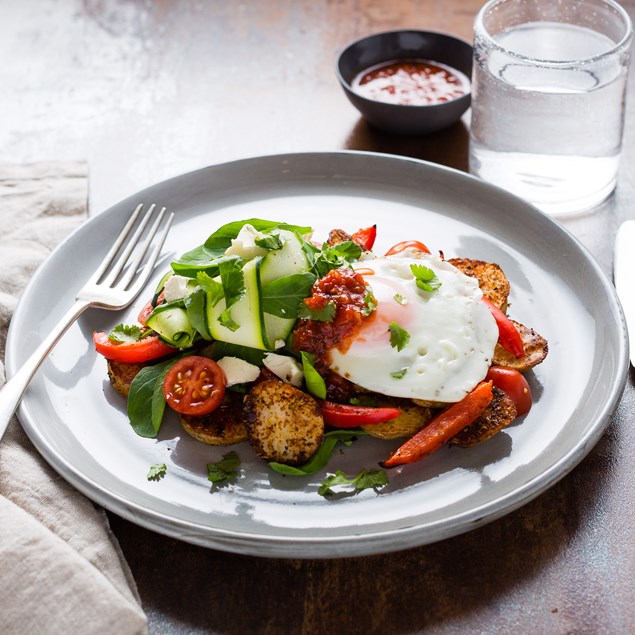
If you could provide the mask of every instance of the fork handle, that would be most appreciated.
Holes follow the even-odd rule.
[[[70,308],[58,322],[49,334],[38,346],[16,373],[0,389],[0,440],[4,435],[9,423],[19,404],[32,378],[44,359],[66,331],[92,303],[82,300],[76,300]]]

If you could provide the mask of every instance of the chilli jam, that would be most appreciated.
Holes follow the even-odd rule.
[[[358,75],[351,84],[355,92],[364,97],[377,101],[400,105],[420,106],[444,103],[465,95],[469,90],[469,79],[458,71],[442,64],[425,60],[412,59],[390,61],[367,69]]]

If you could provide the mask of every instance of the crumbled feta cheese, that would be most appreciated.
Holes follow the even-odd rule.
[[[257,366],[239,358],[227,356],[222,358],[217,362],[223,372],[227,386],[252,382],[256,380],[260,374],[260,368]]]
[[[285,341],[281,339],[275,340],[274,347],[276,350],[284,347],[285,345]]]
[[[256,245],[255,240],[265,238],[264,234],[256,230],[252,225],[247,223],[240,230],[236,238],[231,240],[231,246],[226,249],[225,254],[229,256],[234,255],[238,256],[244,259],[251,259],[255,257],[264,255],[266,251],[265,249]]]
[[[282,380],[294,386],[298,387],[302,386],[303,376],[302,366],[293,358],[288,356],[273,353],[269,353],[264,356],[263,361],[264,366]]]
[[[172,302],[184,298],[192,293],[192,289],[188,287],[188,283],[192,282],[192,279],[183,276],[173,275],[166,282],[163,289],[165,301],[168,302]]]

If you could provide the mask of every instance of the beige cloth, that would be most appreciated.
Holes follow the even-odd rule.
[[[0,446],[0,632],[4,634],[111,633],[121,635],[146,633],[146,619],[142,610],[134,581],[104,512],[65,482],[40,457],[14,417]],[[82,163],[40,163],[27,165],[0,165],[0,386],[4,381],[4,354],[8,324],[20,293],[35,270],[57,244],[85,219],[87,200],[87,169]]]

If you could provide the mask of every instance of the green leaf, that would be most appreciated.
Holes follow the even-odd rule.
[[[300,318],[326,322],[332,322],[337,312],[337,307],[333,301],[329,301],[324,307],[317,309],[310,309],[302,300],[298,306],[298,317]]]
[[[184,299],[187,317],[190,323],[203,338],[207,340],[212,340],[212,337],[208,330],[207,325],[206,312],[207,292],[203,289],[199,289]]]
[[[214,341],[210,350],[209,356],[216,361],[226,356],[233,357],[237,357],[257,366],[262,366],[262,361],[264,357],[268,352],[263,350],[256,349],[236,344],[218,341]]]
[[[377,406],[379,402],[378,401],[377,396],[370,394],[360,394],[357,396],[349,399],[349,403],[352,405],[368,406],[373,407]]]
[[[224,297],[223,285],[203,271],[197,273],[196,279],[198,283],[208,294],[208,300],[213,307],[218,301]]]
[[[326,246],[319,252],[315,256],[312,269],[316,275],[320,278],[324,276],[330,271],[334,269],[344,267],[353,262],[357,261],[360,257],[362,253],[362,247],[351,241],[346,241],[332,246]]]
[[[237,330],[241,326],[233,320],[231,316],[231,306],[222,312],[218,318],[221,325],[233,332]]]
[[[301,466],[296,467],[274,462],[267,463],[270,468],[279,473],[290,476],[305,476],[319,471],[325,467],[328,463],[338,442],[348,446],[358,437],[367,434],[361,431],[334,430],[325,434],[321,446],[309,461]]]
[[[298,317],[298,309],[302,300],[310,295],[310,291],[316,279],[315,275],[308,272],[291,275],[279,278],[261,287],[261,296],[262,308],[264,312],[280,317],[290,319],[294,319]]]
[[[400,379],[404,377],[408,371],[408,370],[407,366],[401,369],[401,370],[393,372],[390,373],[391,377],[395,379]]]
[[[234,305],[244,295],[245,291],[244,277],[242,269],[243,262],[240,258],[234,257],[223,261],[219,265],[219,272],[223,289],[227,309]]]
[[[319,494],[326,497],[332,496],[336,494],[333,488],[339,486],[352,486],[352,491],[348,491],[349,494],[356,494],[363,490],[371,488],[377,491],[388,483],[388,478],[385,470],[370,470],[372,471],[361,470],[356,476],[349,478],[344,472],[337,470],[335,474],[328,476],[322,483],[318,491]]]
[[[162,389],[163,381],[168,370],[180,357],[177,357],[152,366],[143,367],[132,381],[128,398],[127,407],[128,416],[132,427],[139,436],[151,438],[156,436],[160,428],[165,407],[165,402]]]
[[[223,456],[222,461],[207,464],[208,476],[208,480],[215,483],[224,482],[235,478],[238,474],[238,470],[241,464],[240,459],[235,451],[231,451]]]
[[[268,251],[272,251],[276,250],[281,249],[284,243],[281,237],[278,233],[272,233],[274,234],[267,235],[263,238],[259,238],[254,241],[257,246]]]
[[[408,302],[407,298],[398,293],[396,293],[393,297],[397,303],[403,306],[405,306]]]
[[[319,399],[326,399],[326,386],[324,380],[314,367],[315,357],[313,354],[305,351],[300,351],[305,381],[308,392]]]
[[[108,335],[108,339],[114,342],[121,343],[128,343],[137,341],[142,338],[142,333],[140,328],[135,325],[129,325],[119,324],[110,331]]]
[[[367,317],[371,315],[375,311],[377,307],[377,302],[374,296],[371,291],[368,291],[364,298],[364,306],[361,311],[362,315]]]
[[[147,476],[147,480],[158,481],[165,477],[167,471],[167,467],[164,463],[162,464],[155,464],[150,467]]]
[[[389,325],[390,339],[390,343],[392,347],[397,349],[397,351],[400,351],[406,346],[410,339],[410,334],[404,329],[399,325],[393,321]]]
[[[420,264],[411,264],[410,267],[411,271],[415,277],[417,287],[425,291],[432,292],[440,288],[441,282],[432,269]]]

